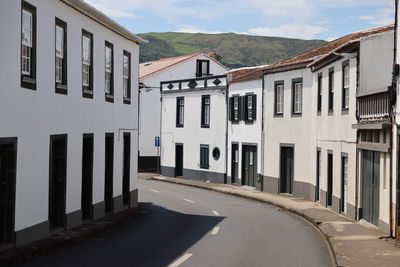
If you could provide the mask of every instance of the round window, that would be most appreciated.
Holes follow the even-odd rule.
[[[219,148],[215,147],[213,150],[212,154],[214,159],[214,160],[218,160],[220,157],[220,152]]]

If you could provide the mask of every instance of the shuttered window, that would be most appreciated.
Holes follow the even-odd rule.
[[[131,55],[129,52],[125,51],[123,51],[123,100],[124,104],[130,104],[131,102]]]
[[[36,90],[36,9],[37,8],[25,1],[22,1],[21,20],[21,80],[21,87],[29,89]]]
[[[284,105],[284,84],[282,83],[276,83],[275,86],[275,114],[280,115],[282,115],[284,110],[283,111]]]
[[[202,101],[201,108],[202,106],[201,115],[201,127],[204,128],[209,128],[210,126],[210,96],[208,95],[206,96],[202,96]]]
[[[176,112],[177,116],[176,117],[176,127],[183,127],[184,125],[184,98],[182,97],[178,97],[177,100],[177,108]]]
[[[334,107],[334,69],[330,69],[329,72],[329,92],[328,107],[328,111],[333,111]]]
[[[114,73],[113,54],[113,45],[110,43],[106,41],[105,44],[105,97],[106,101],[111,102],[113,102],[114,92]]]
[[[209,145],[202,145],[204,144],[200,145],[200,168],[207,169],[209,168]]]
[[[343,81],[342,98],[342,109],[347,110],[348,110],[349,106],[349,71],[350,69],[348,61],[344,63],[343,64],[343,69],[342,67],[343,75]]]
[[[55,17],[55,89],[56,93],[63,94],[67,94],[67,24],[63,21]]]
[[[89,98],[93,98],[93,35],[85,30],[82,30],[82,89],[83,97]]]
[[[303,85],[302,78],[292,79],[292,113],[295,114],[301,114],[302,112],[302,98],[303,88],[302,83]]]
[[[245,114],[244,118],[246,122],[247,123],[251,123],[256,120],[256,100],[257,96],[254,94],[249,94],[245,96],[244,95]]]

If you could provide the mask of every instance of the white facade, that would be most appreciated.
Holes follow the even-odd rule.
[[[96,11],[79,1],[29,0],[29,4],[36,6],[36,90],[21,88],[21,1],[0,1],[0,34],[8,38],[2,38],[0,73],[1,88],[0,93],[0,125],[0,138],[17,138],[17,159],[15,203],[15,228],[17,245],[29,242],[49,235],[48,223],[49,219],[49,161],[50,135],[67,134],[67,166],[65,208],[66,220],[81,210],[82,162],[82,134],[91,132],[94,136],[93,187],[92,203],[95,210],[104,215],[100,208],[104,202],[105,133],[114,133],[114,145],[113,194],[114,200],[122,195],[123,157],[123,135],[126,131],[131,134],[131,146],[129,192],[137,192],[137,182],[138,112],[138,75],[139,41],[135,42],[128,40],[126,33],[118,33],[118,27],[103,17],[95,17]],[[67,95],[55,93],[55,16],[67,23]],[[93,34],[93,99],[82,97],[82,58],[81,53],[82,28]],[[104,58],[105,40],[113,44],[114,60],[114,103],[105,102],[105,71]],[[123,68],[123,49],[131,54],[131,104],[123,104]],[[110,27],[113,31],[96,22],[97,20]],[[137,199],[131,199],[133,205],[137,204]],[[75,226],[72,222],[67,228]]]
[[[196,66],[197,60],[204,60],[209,61],[209,71],[210,75],[219,75],[223,74],[228,70],[222,64],[209,57],[204,54],[199,54],[195,56],[149,75],[140,78],[140,81],[144,84],[144,88],[140,88],[140,96],[139,127],[139,150],[140,158],[143,158],[143,163],[145,164],[146,158],[150,160],[149,165],[155,167],[152,161],[157,155],[157,147],[155,147],[155,137],[160,135],[160,126],[161,120],[160,116],[161,112],[160,93],[160,82],[175,80],[196,78]],[[156,64],[157,61],[151,64]]]
[[[163,84],[162,91],[162,96],[161,155],[161,173],[166,176],[190,178],[207,181],[220,182],[225,183],[226,165],[226,157],[227,113],[227,92],[226,75],[218,78],[222,82],[216,86],[212,84],[214,77],[210,77],[207,88],[204,88],[202,83],[206,78],[197,78],[198,88],[188,88],[174,89],[170,90],[166,87],[170,84]],[[209,123],[208,127],[202,127],[202,96],[209,96],[210,102],[209,108],[210,112]],[[184,99],[183,125],[177,127],[177,104],[178,98]],[[183,164],[181,172],[178,171],[176,149],[177,145],[183,146]],[[200,146],[208,146],[208,166],[201,166],[201,155]],[[219,157],[214,159],[213,150],[217,148],[219,151]],[[176,83],[172,83],[176,86],[173,88],[179,88]]]
[[[229,100],[236,96],[243,97],[250,95],[256,96],[256,107],[254,107],[256,114],[256,119],[250,122],[246,122],[245,118],[241,119],[236,122],[235,121],[232,114],[228,122],[228,154],[227,152],[228,162],[227,169],[228,183],[236,183],[240,185],[250,185],[261,189],[261,185],[260,176],[262,172],[262,144],[261,140],[262,132],[262,105],[263,107],[262,99],[262,78],[257,79],[231,83],[229,86]],[[246,167],[245,165],[245,160],[243,156],[243,150],[244,146],[254,146],[256,151],[255,156],[257,160],[256,162],[255,179],[254,183],[248,181],[244,181],[243,177],[243,172]],[[232,174],[232,164],[237,163],[237,180],[235,180]],[[238,153],[232,152],[233,146],[237,145]],[[244,107],[241,112],[245,112]],[[232,113],[232,110],[228,111]]]

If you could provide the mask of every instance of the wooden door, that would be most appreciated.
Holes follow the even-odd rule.
[[[363,150],[362,175],[362,218],[367,221],[377,226],[378,226],[379,222],[379,183],[380,175],[379,177],[380,163],[380,153],[371,151]]]
[[[238,176],[239,158],[239,145],[237,144],[232,144],[231,164],[231,168],[232,184],[236,184],[238,181]]]
[[[109,213],[113,212],[113,175],[114,153],[114,134],[112,133],[108,133],[110,134],[106,134],[105,141],[105,211]]]
[[[16,139],[15,142],[0,145],[0,245],[4,243],[13,243],[14,230],[15,198],[16,167]]]
[[[93,142],[94,142],[92,134],[86,134],[83,136],[82,157],[82,185],[81,200],[82,216],[82,220],[91,220],[92,218],[93,191],[93,152],[94,146]]]
[[[332,202],[333,186],[333,154],[329,153],[328,154],[327,171],[328,171],[327,176],[327,206],[332,206]]]
[[[294,148],[292,147],[281,147],[281,158],[280,179],[281,183],[280,185],[281,193],[284,193],[293,194],[293,188],[294,166]]]
[[[124,133],[123,138],[123,191],[122,189],[123,195],[123,205],[125,206],[129,206],[130,204],[130,165],[131,159],[130,161],[131,151],[131,137],[130,133]]]
[[[183,144],[176,144],[176,150],[175,157],[176,155],[175,162],[175,176],[178,177],[182,177],[183,175]]]

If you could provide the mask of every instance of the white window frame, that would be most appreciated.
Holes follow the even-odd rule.
[[[86,87],[90,87],[90,77],[91,57],[91,38],[83,34],[82,37],[82,85]],[[87,45],[87,47],[84,46]]]
[[[253,99],[252,95],[248,95],[247,98],[247,119],[249,120],[253,120],[253,107],[252,103]]]
[[[277,84],[276,87],[276,106],[276,114],[283,114],[283,110],[284,102],[283,104],[284,98],[284,93],[283,95],[284,89],[284,85],[282,84]]]
[[[295,82],[294,85],[294,104],[293,111],[295,114],[299,114],[302,113],[302,82]]]
[[[179,117],[178,124],[181,126],[183,126],[184,122],[184,99],[179,99]]]
[[[343,91],[344,95],[343,100],[344,101],[343,106],[344,109],[348,109],[349,107],[349,98],[350,80],[350,69],[349,65],[345,65],[343,68]]]
[[[204,101],[204,125],[209,126],[210,124],[210,98],[205,98]]]
[[[127,55],[123,55],[123,96],[126,100],[128,97],[129,81],[130,75],[129,77],[130,62],[129,58]]]
[[[64,50],[64,28],[58,25],[56,25],[56,52],[55,50],[56,56],[56,83],[61,83],[63,82],[62,77],[63,79],[63,70]],[[61,39],[58,38],[61,37]]]
[[[32,49],[33,43],[33,13],[27,10],[23,9],[22,12],[22,27],[21,32],[22,30],[21,36],[22,48],[21,57],[21,61],[26,61],[26,64],[22,64],[22,74],[30,76],[31,74]],[[29,21],[29,26],[28,24],[26,20],[26,19],[28,15]],[[23,37],[28,37],[28,39],[27,39]],[[26,52],[26,54],[23,53]],[[26,66],[26,68],[23,67]]]
[[[112,68],[113,70],[112,61],[112,49],[111,47],[106,45],[105,48],[105,92],[107,95],[111,95],[111,91],[112,85],[111,86],[112,78]]]
[[[235,96],[233,99],[233,110],[234,108],[233,116],[233,120],[235,121],[239,121],[239,96]]]

